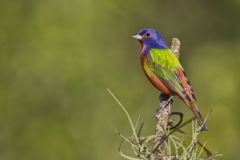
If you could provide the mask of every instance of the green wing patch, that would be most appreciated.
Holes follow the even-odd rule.
[[[196,99],[194,95],[190,84],[177,57],[174,55],[170,49],[153,49],[151,50],[150,51],[150,57],[149,57],[151,64],[150,62],[150,67],[152,71],[169,89],[177,94],[184,99],[187,99],[189,102],[192,98]],[[179,71],[181,71],[182,75],[178,75]],[[182,79],[186,79],[185,81]]]
[[[170,79],[174,76],[176,69],[176,68],[181,67],[180,63],[177,58],[171,51],[170,49],[152,49],[150,50],[151,68],[156,75],[166,80]]]

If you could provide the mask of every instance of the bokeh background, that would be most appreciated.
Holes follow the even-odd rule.
[[[154,115],[158,102],[159,93],[148,81],[142,71],[139,60],[140,44],[130,37],[140,29],[148,27],[159,30],[169,45],[172,37],[178,37],[182,43],[180,58],[196,93],[201,111],[206,116],[210,109],[214,110],[208,120],[209,132],[202,134],[200,138],[205,141],[210,149],[225,154],[221,159],[240,159],[239,151],[240,117],[240,100],[239,96],[240,82],[240,25],[239,21],[240,13],[240,0],[234,0],[221,1],[215,0],[205,0],[199,1],[183,0],[179,1],[169,0],[130,1],[122,0],[1,0],[0,7],[0,145],[0,160],[73,160],[77,159],[100,160],[122,160],[117,151],[121,138],[113,131],[117,129],[127,136],[131,133],[127,119],[118,105],[107,92],[105,88],[110,88],[129,111],[135,121],[140,114],[142,120],[145,124],[143,134],[154,134]],[[185,120],[192,115],[177,98],[172,109],[185,112]]]

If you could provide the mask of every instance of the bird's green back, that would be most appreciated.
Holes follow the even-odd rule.
[[[172,52],[170,49],[151,49],[150,51],[149,58],[151,66],[150,64],[150,66],[154,73],[158,76],[166,80],[171,79],[174,75],[177,68],[181,67],[181,65],[178,59]]]

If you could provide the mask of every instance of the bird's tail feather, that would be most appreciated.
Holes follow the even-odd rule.
[[[201,114],[197,109],[197,107],[195,101],[191,101],[189,106],[191,110],[195,115],[198,123],[201,127],[201,131],[208,131],[208,128],[205,122],[204,121],[204,120]]]

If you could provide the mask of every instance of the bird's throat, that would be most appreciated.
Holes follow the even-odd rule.
[[[144,46],[144,44],[142,40],[139,40],[139,44],[140,42],[142,49]]]

